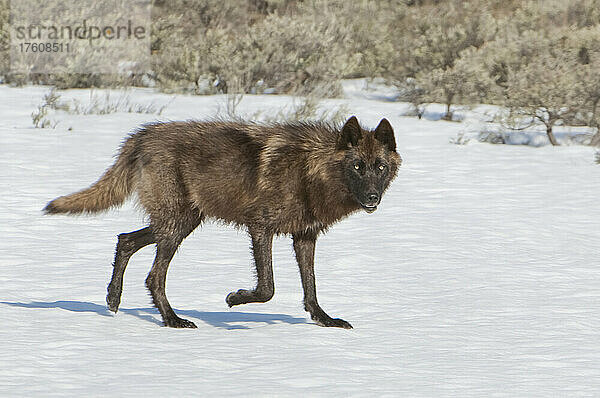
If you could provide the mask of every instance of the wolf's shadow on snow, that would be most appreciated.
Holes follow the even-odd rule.
[[[252,329],[245,323],[268,324],[284,323],[293,324],[298,324],[307,323],[304,318],[298,318],[283,314],[272,314],[239,312],[233,311],[229,312],[208,312],[192,310],[176,310],[177,313],[189,318],[196,318],[214,327],[230,330],[237,329]],[[104,306],[90,302],[74,301],[32,302],[27,303],[15,302],[8,302],[0,301],[0,304],[23,308],[40,309],[46,308],[51,309],[61,309],[73,312],[91,313],[95,313],[102,316],[111,317],[115,315]],[[120,308],[118,312],[137,317],[143,320],[162,326],[162,322],[153,315],[160,315],[155,308],[147,307],[149,308]]]

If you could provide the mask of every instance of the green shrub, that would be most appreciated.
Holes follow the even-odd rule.
[[[0,56],[0,76],[12,84],[50,84],[60,88],[153,85],[166,92],[185,92],[197,94],[234,93],[278,93],[302,96],[334,97],[341,94],[340,79],[359,77],[382,77],[397,85],[419,113],[423,103],[436,102],[446,103],[448,119],[453,105],[483,102],[504,105],[516,90],[539,91],[540,80],[523,81],[519,74],[533,68],[540,58],[564,59],[573,68],[565,72],[576,77],[576,82],[563,82],[563,89],[576,93],[580,104],[562,104],[576,110],[564,115],[564,122],[586,124],[596,128],[599,123],[600,83],[596,70],[600,70],[600,0],[549,1],[487,0],[383,0],[379,1],[311,0],[154,0],[152,14],[152,71],[147,74],[76,74],[74,66],[67,63],[61,73],[20,75],[8,73],[8,0],[0,0]]]

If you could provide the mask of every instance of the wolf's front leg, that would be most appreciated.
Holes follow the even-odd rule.
[[[229,307],[236,305],[254,302],[267,302],[274,296],[274,285],[272,265],[272,246],[273,234],[262,230],[252,230],[251,228],[250,233],[252,240],[252,247],[258,280],[256,289],[252,290],[241,289],[235,292],[231,292],[225,299]]]
[[[308,233],[293,234],[294,248],[300,271],[304,294],[304,302],[305,310],[311,314],[311,317],[318,325],[328,327],[339,327],[349,329],[353,328],[350,324],[342,319],[333,319],[322,310],[317,301],[316,292],[316,285],[314,271],[314,255],[316,239],[316,234]]]

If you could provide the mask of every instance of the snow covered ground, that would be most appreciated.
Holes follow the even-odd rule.
[[[329,107],[344,104],[365,125],[373,127],[385,116],[395,128],[399,151],[405,162],[377,212],[355,214],[332,228],[317,244],[316,267],[319,301],[329,314],[352,322],[353,331],[314,326],[301,306],[302,291],[289,237],[277,239],[274,248],[276,294],[272,302],[228,308],[224,299],[229,291],[254,285],[246,233],[209,223],[189,237],[173,260],[168,279],[168,295],[177,312],[200,326],[192,331],[162,328],[158,312],[152,307],[143,283],[155,250],[147,247],[133,257],[127,270],[121,310],[116,316],[106,310],[104,301],[117,234],[144,226],[143,217],[131,202],[119,210],[95,217],[42,216],[41,209],[49,199],[89,186],[111,163],[118,145],[127,133],[143,122],[211,117],[224,103],[224,97],[169,96],[146,90],[133,90],[131,98],[140,103],[170,104],[161,115],[118,113],[106,115],[59,115],[56,129],[33,129],[31,116],[48,87],[0,88],[0,315],[0,397],[205,396],[524,397],[591,397],[600,395],[600,168],[594,162],[593,149],[584,146],[544,147],[481,144],[451,145],[449,139],[473,127],[473,120],[457,123],[401,117],[407,105],[389,101],[390,92],[374,93],[354,84],[347,99],[325,101]],[[281,96],[245,96],[239,107],[241,114],[275,113],[292,100]],[[62,98],[89,98],[88,90],[69,90]]]

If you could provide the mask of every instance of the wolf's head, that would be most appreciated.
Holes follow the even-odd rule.
[[[382,119],[376,129],[371,131],[361,128],[356,117],[352,116],[346,122],[339,134],[337,145],[339,150],[346,151],[342,165],[345,182],[355,201],[368,213],[374,212],[381,201],[382,195],[396,175],[402,161],[396,150],[396,144],[392,127],[386,119]]]

